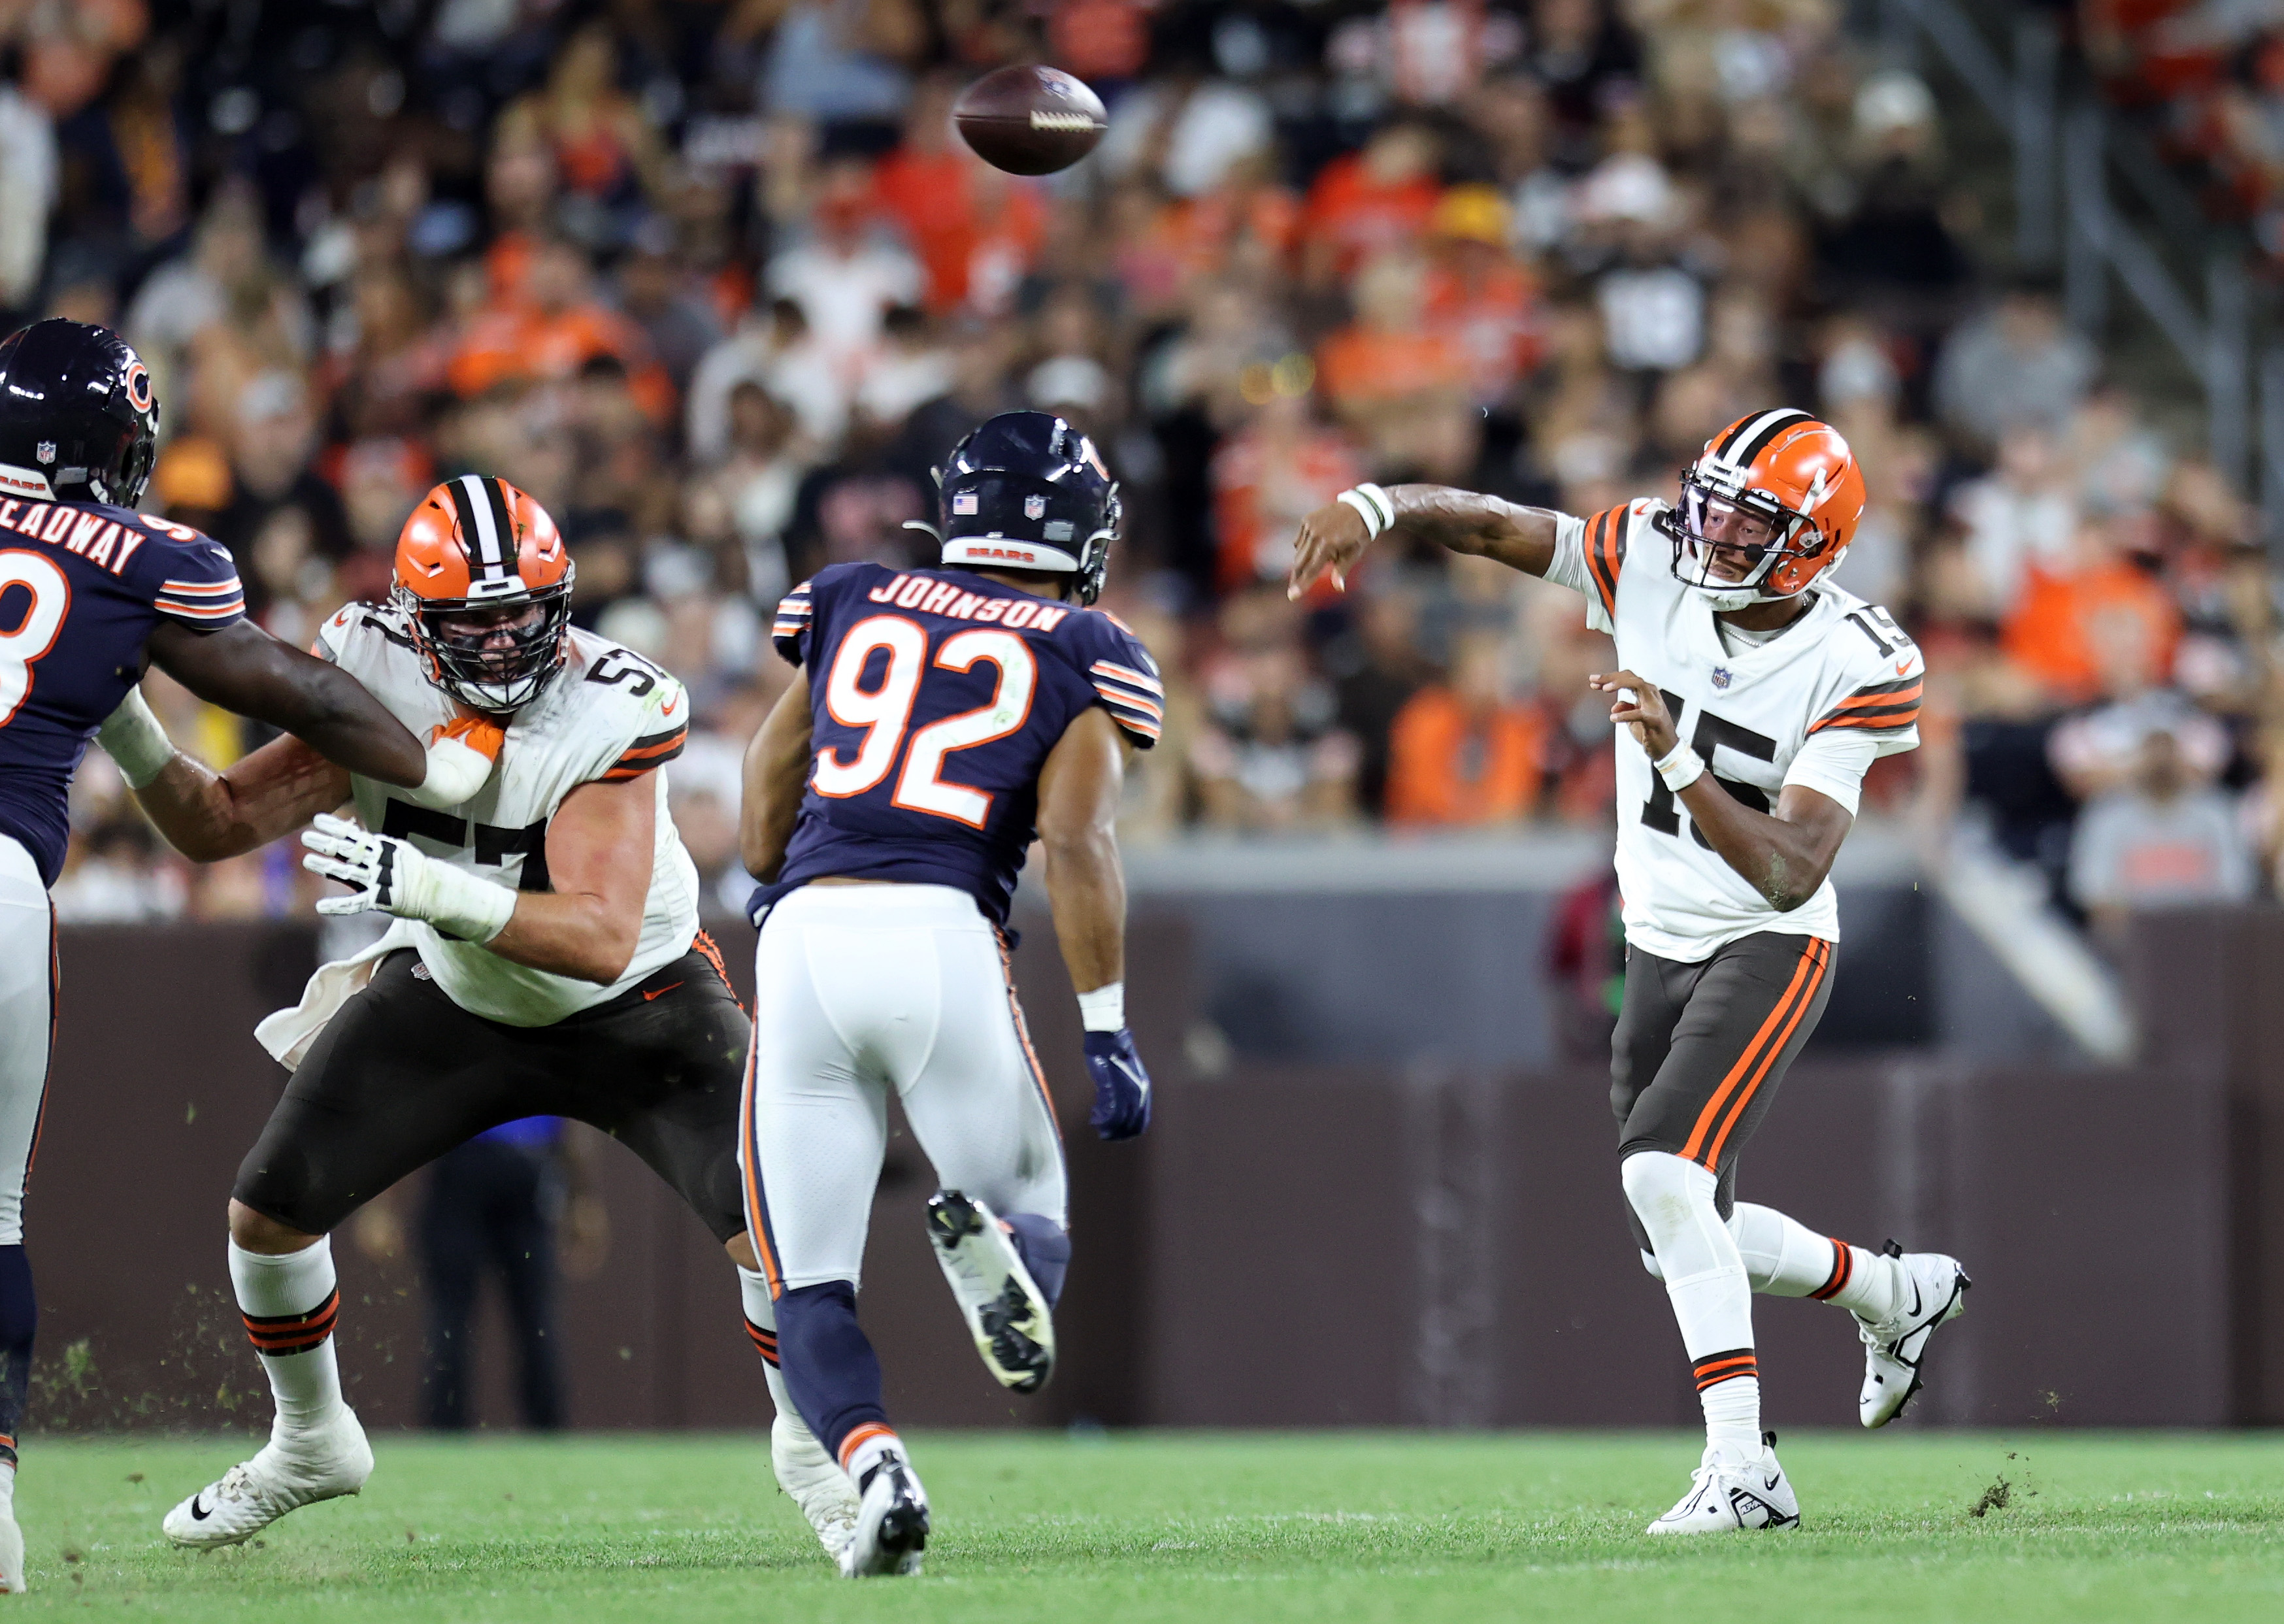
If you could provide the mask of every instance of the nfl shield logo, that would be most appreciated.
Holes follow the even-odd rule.
[[[1024,503],[1024,514],[1027,519],[1036,520],[1044,517],[1045,507],[1045,501],[1044,496],[1033,495],[1026,497]]]
[[[57,442],[43,441],[35,446],[35,457],[38,462],[44,465],[53,463],[56,459],[58,453]]]
[[[1718,690],[1725,690],[1730,687],[1733,675],[1728,668],[1716,666],[1711,674],[1711,680],[1714,687]]]

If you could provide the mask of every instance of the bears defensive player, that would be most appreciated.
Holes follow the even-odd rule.
[[[343,1403],[332,1335],[340,1303],[328,1234],[361,1205],[446,1151],[503,1122],[546,1114],[590,1122],[635,1151],[684,1198],[739,1266],[747,1319],[779,1411],[771,1446],[778,1473],[831,1550],[852,1529],[856,1497],[784,1401],[770,1295],[745,1230],[737,1124],[749,1026],[698,922],[699,880],[668,812],[664,766],[682,751],[689,723],[687,695],[672,676],[622,646],[570,626],[574,565],[551,519],[528,496],[495,478],[466,475],[430,491],[401,533],[389,605],[345,607],[320,629],[318,649],[415,728],[478,715],[505,730],[494,772],[456,805],[419,807],[373,777],[333,767],[293,739],[275,741],[218,777],[177,754],[138,793],[162,832],[190,856],[210,859],[254,848],[307,824],[305,866],[355,889],[317,905],[330,914],[379,909],[399,921],[364,956],[319,970],[299,1009],[270,1017],[256,1034],[294,1074],[261,1138],[243,1163],[229,1207],[230,1269],[246,1327],[277,1401],[268,1447],[168,1513],[164,1532],[178,1544],[204,1548],[239,1542],[296,1506],[360,1489],[373,1461],[355,1414]],[[364,828],[330,815],[351,798]]]
[[[1127,1139],[1147,1126],[1151,1088],[1123,1021],[1123,879],[1114,832],[1127,744],[1147,748],[1161,731],[1162,691],[1150,655],[1117,621],[1092,608],[1120,518],[1117,493],[1091,441],[1058,417],[1019,411],[990,418],[956,447],[940,474],[941,568],[900,571],[865,562],[830,566],[785,597],[774,631],[778,648],[802,670],[748,747],[741,822],[743,860],[760,878],[755,1062],[748,1086],[747,1206],[774,1292],[786,1379],[796,1405],[863,1496],[856,1535],[841,1559],[846,1575],[917,1572],[929,1526],[926,1496],[882,1407],[880,1367],[856,1318],[856,1292],[894,1092],[944,1187],[929,1203],[928,1233],[988,1368],[1011,1389],[1034,1391],[1052,1369],[1052,1314],[1069,1256],[1060,1134],[1010,977],[1005,925],[1018,872],[1036,837],[1062,956],[1079,995],[1100,1136]]]
[[[1357,487],[1302,521],[1292,581],[1296,592],[1329,571],[1337,582],[1372,541],[1392,527],[1572,587],[1586,596],[1589,624],[1615,636],[1622,670],[1590,678],[1632,739],[1618,747],[1618,874],[1629,948],[1612,1068],[1623,1186],[1647,1266],[1665,1282],[1701,1397],[1709,1441],[1688,1495],[1648,1529],[1654,1534],[1797,1526],[1798,1503],[1760,1426],[1749,1293],[1817,1297],[1851,1311],[1868,1352],[1859,1419],[1875,1428],[1896,1417],[1919,1386],[1921,1354],[1933,1330],[1962,1310],[1968,1278],[1952,1257],[1867,1250],[1819,1236],[1772,1209],[1733,1201],[1737,1159],[1825,1010],[1840,931],[1829,868],[1855,817],[1863,775],[1876,757],[1915,748],[1924,666],[1918,649],[1887,613],[1833,583],[1866,500],[1861,472],[1842,436],[1805,412],[1779,409],[1741,419],[1716,435],[1682,479],[1680,507],[1640,499],[1587,520],[1435,486]]]
[[[489,769],[482,755],[455,737],[432,753],[350,677],[272,638],[245,619],[239,583],[229,552],[195,531],[134,512],[154,461],[159,409],[147,370],[135,351],[107,329],[49,319],[0,339],[0,1589],[23,1589],[22,1542],[12,1511],[17,1445],[37,1312],[23,1245],[23,1200],[42,1114],[56,1009],[52,912],[47,892],[63,866],[68,833],[67,790],[90,739],[114,712],[146,715],[137,685],[153,664],[204,699],[299,736],[309,753],[427,795],[463,793]]]

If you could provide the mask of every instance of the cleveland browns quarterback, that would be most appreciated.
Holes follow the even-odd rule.
[[[298,1009],[270,1017],[256,1035],[294,1074],[260,1139],[243,1162],[229,1207],[229,1262],[240,1310],[277,1402],[269,1445],[167,1514],[164,1531],[178,1545],[204,1548],[239,1542],[299,1505],[361,1489],[373,1458],[340,1387],[332,1334],[340,1306],[328,1235],[358,1206],[443,1152],[501,1123],[542,1114],[575,1118],[606,1132],[642,1157],[703,1219],[739,1267],[747,1319],[778,1408],[771,1449],[778,1477],[834,1554],[854,1529],[856,1495],[788,1403],[776,1364],[774,1307],[746,1230],[737,1122],[751,1030],[698,917],[699,879],[669,814],[664,768],[684,748],[690,709],[681,683],[626,647],[571,626],[574,565],[554,522],[533,498],[499,479],[469,474],[434,488],[403,527],[387,605],[346,606],[321,628],[317,649],[414,729],[471,722],[495,758],[482,783],[451,806],[421,807],[376,778],[333,766],[293,738],[277,740],[218,776],[156,740],[165,763],[137,792],[164,835],[188,855],[207,860],[255,848],[307,824],[305,867],[352,888],[317,905],[330,915],[379,910],[396,921],[365,954],[319,969]],[[353,800],[356,823],[332,815]]]
[[[1863,475],[1842,435],[1805,411],[1773,409],[1738,420],[1713,437],[1681,478],[1679,506],[1641,498],[1585,519],[1436,486],[1355,487],[1302,522],[1291,583],[1296,594],[1329,572],[1337,583],[1373,540],[1391,530],[1504,563],[1584,593],[1589,625],[1615,637],[1619,670],[1590,677],[1627,737],[1618,744],[1616,864],[1627,942],[1623,997],[1613,1041],[1612,1104],[1619,1126],[1621,1180],[1646,1267],[1665,1283],[1701,1400],[1709,1441],[1687,1495],[1647,1529],[1655,1535],[1797,1526],[1799,1504],[1761,1425],[1750,1293],[1817,1298],[1851,1312],[1867,1351],[1858,1418],[1872,1428],[1895,1418],[1920,1386],[1924,1349],[1934,1330],[1962,1311],[1968,1277],[1948,1255],[1868,1250],[1817,1234],[1780,1212],[1734,1200],[1737,1160],[1826,1008],[1841,931],[1830,866],[1854,819],[1865,773],[1875,758],[1915,748],[1924,669],[1920,650],[1889,615],[1833,582],[1866,503]]]

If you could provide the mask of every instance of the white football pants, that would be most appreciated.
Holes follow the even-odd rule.
[[[959,1190],[1001,1213],[1027,1212],[1066,1223],[1067,1187],[1059,1130],[1027,1035],[1000,940],[966,893],[936,885],[804,886],[775,905],[762,927],[756,950],[755,1031],[741,1152],[761,1177],[747,1182],[748,1216],[776,1291],[859,1278],[872,1208],[887,1144],[888,1090],[894,1089],[942,1188]]]
[[[0,1245],[20,1245],[23,1239],[23,1204],[38,1131],[50,1066],[54,1003],[55,938],[52,905],[31,855],[14,839],[0,834]]]

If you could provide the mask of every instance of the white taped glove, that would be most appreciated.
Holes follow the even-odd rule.
[[[505,741],[505,729],[481,716],[462,716],[432,730],[426,753],[427,771],[420,786],[399,792],[416,803],[433,809],[447,809],[463,805],[481,789],[493,770]]]
[[[508,925],[516,906],[517,894],[444,862],[429,857],[402,839],[371,832],[331,814],[320,814],[301,837],[307,871],[355,887],[353,895],[322,898],[315,906],[324,915],[348,915],[376,910],[398,917],[423,921],[463,941],[488,943]]]
[[[139,687],[130,688],[125,698],[98,730],[95,739],[118,766],[131,789],[138,791],[154,782],[175,755],[175,746],[145,699]]]

